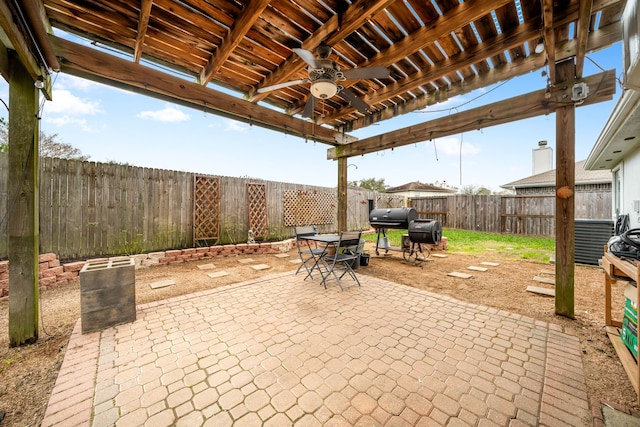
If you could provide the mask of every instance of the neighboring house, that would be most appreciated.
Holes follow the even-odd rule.
[[[406,198],[427,197],[432,196],[444,196],[454,194],[458,191],[455,189],[441,187],[416,181],[417,182],[412,182],[396,187],[389,187],[385,189],[385,193],[403,196]]]
[[[612,186],[612,175],[610,171],[606,170],[586,170],[584,167],[586,160],[582,160],[575,164],[575,192],[597,192],[610,193]],[[505,184],[500,187],[515,191],[516,195],[547,194],[555,194],[556,169],[553,169]]]
[[[629,214],[629,228],[640,228],[640,16],[637,2],[628,0],[623,17],[623,56],[624,90],[612,113],[600,134],[586,161],[585,168],[592,170],[604,170],[613,172],[613,180],[612,218],[617,219],[618,215]]]

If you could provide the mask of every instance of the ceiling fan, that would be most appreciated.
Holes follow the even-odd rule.
[[[364,67],[347,70],[342,70],[338,64],[329,58],[333,48],[325,44],[320,44],[316,49],[317,59],[310,50],[298,48],[292,49],[308,66],[308,78],[296,80],[259,88],[256,93],[262,93],[306,83],[311,83],[310,91],[312,96],[309,97],[303,112],[302,117],[312,117],[318,99],[325,100],[338,95],[362,113],[366,113],[370,106],[349,89],[338,83],[347,80],[388,78],[390,74],[387,68],[383,66]]]

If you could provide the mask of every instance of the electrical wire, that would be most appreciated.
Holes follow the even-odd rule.
[[[415,113],[422,113],[420,114],[430,113],[434,113],[447,112],[451,113],[452,110],[457,110],[461,107],[469,104],[485,96],[501,87],[513,79],[512,78],[502,82],[496,86],[485,92],[457,106],[452,107],[447,109],[433,110],[423,111],[425,110],[418,111]]]
[[[599,69],[604,72],[607,71],[594,60],[587,55],[585,55],[585,58],[589,60],[592,63]],[[621,79],[617,76],[616,75],[616,80],[620,86],[621,87],[623,87],[623,83]]]

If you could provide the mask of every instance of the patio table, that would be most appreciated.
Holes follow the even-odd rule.
[[[314,260],[313,264],[309,272],[305,278],[310,277],[313,270],[316,268],[322,277],[322,272],[320,266],[320,261],[323,256],[327,254],[327,250],[330,246],[334,246],[340,241],[340,236],[336,234],[315,234],[313,235],[309,235],[301,236],[300,239],[317,242],[318,243],[324,244],[324,248],[323,252],[319,255],[311,254],[313,256]]]

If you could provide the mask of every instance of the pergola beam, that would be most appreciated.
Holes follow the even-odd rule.
[[[587,49],[588,36],[592,10],[592,0],[580,0],[580,9],[577,27],[577,43],[576,66],[576,77],[581,78],[583,74],[585,56]]]
[[[488,14],[492,11],[506,5],[512,0],[496,0],[491,2],[485,1],[470,1],[461,3],[439,17],[429,26],[421,27],[408,36],[397,42],[358,65],[358,67],[383,66],[398,62],[443,37]],[[299,112],[305,104],[310,94],[298,103],[299,107],[291,109],[295,113]],[[348,112],[356,111],[350,105],[339,110],[339,115],[343,115]],[[346,87],[352,86],[355,81],[341,83]],[[441,65],[437,63],[436,68]]]
[[[244,9],[240,15],[234,22],[233,27],[228,31],[220,45],[212,55],[205,67],[200,74],[200,84],[205,85],[210,82],[213,77],[218,71],[234,50],[241,42],[245,36],[270,2],[270,0],[254,0],[247,3]]]
[[[50,36],[56,52],[61,58],[61,64],[63,72],[157,98],[254,125],[332,145],[338,145],[354,141],[355,138],[315,124],[279,112],[200,85],[108,54],[89,47],[80,45],[58,37]]]
[[[542,0],[543,10],[542,12],[543,16],[543,26],[544,42],[548,63],[549,73],[549,77],[552,82],[556,80],[556,72],[555,65],[556,61],[555,52],[555,40],[554,19],[553,6],[554,0]]]
[[[301,47],[308,50],[314,50],[322,41],[331,46],[342,40],[362,25],[373,16],[394,2],[396,0],[357,0],[349,6],[345,12],[341,14],[335,14],[307,39],[303,41]],[[281,83],[289,79],[307,65],[297,55],[292,54],[281,66],[265,78],[255,89]],[[251,98],[251,102],[257,102],[268,96],[268,93],[254,93]]]
[[[134,62],[139,63],[141,58],[144,44],[144,40],[146,36],[152,7],[153,3],[153,0],[142,0],[141,3],[139,21],[138,26],[138,30],[136,36],[136,41],[134,47]]]
[[[374,105],[397,96],[402,96],[408,92],[423,87],[428,87],[429,83],[451,74],[458,69],[471,66],[513,48],[540,37],[541,20],[537,19],[528,21],[512,30],[499,34],[442,61],[433,66],[419,71],[362,98],[368,105]],[[622,38],[621,24],[619,22],[599,29],[589,34],[585,32],[585,38],[582,56],[588,50],[596,50],[607,47]],[[510,71],[503,77],[493,83],[543,67],[545,61],[538,61],[536,54],[531,56],[512,60],[510,64],[521,64],[523,61],[535,67],[520,66],[520,74],[513,74],[513,68],[509,63],[497,68]],[[553,52],[556,62],[572,56],[578,56],[580,52],[575,40],[569,40],[557,44]],[[578,19],[580,11],[575,7],[563,11],[555,17],[555,25],[565,25]],[[318,123],[329,123],[341,117],[356,111],[352,106],[348,105],[318,120]],[[370,125],[370,119],[376,117],[375,113],[350,122],[350,130],[359,128],[357,121],[363,121]],[[599,10],[608,5],[604,1],[598,0],[593,10]],[[394,109],[385,109],[381,120],[393,117],[388,110]],[[413,109],[400,108],[395,110],[401,114],[405,114]],[[470,87],[467,82],[473,78],[452,85],[460,84]],[[411,105],[419,106],[420,102],[411,101]],[[488,72],[495,76],[500,75],[492,70]],[[492,84],[485,79],[484,86]],[[428,95],[422,95],[417,98],[423,97]]]
[[[388,149],[392,149],[420,142],[484,128],[542,115],[546,115],[554,112],[558,105],[573,104],[571,100],[572,85],[577,81],[573,79],[555,85],[548,94],[546,90],[540,90],[502,101],[455,114],[383,134],[363,139],[353,143],[329,149],[326,158],[335,160],[340,158],[356,156]],[[588,97],[579,105],[588,105],[612,99],[615,90],[616,78],[614,69],[582,79],[592,90]]]
[[[11,18],[16,14],[6,0],[0,0],[0,26],[7,36],[9,44],[5,48],[15,50],[20,61],[23,65],[25,71],[34,82],[41,78],[44,84],[42,92],[47,99],[51,101],[51,81],[48,71],[42,63],[48,63],[49,67],[55,71],[59,71],[59,64],[51,46],[46,37],[46,30],[42,20],[38,18],[43,15],[41,7],[32,0],[26,0],[17,6],[23,8],[23,14],[29,21],[22,24],[28,26],[33,33],[32,40],[27,39],[18,26]],[[32,42],[37,44],[41,50],[41,58],[36,58],[31,49]],[[9,79],[8,73],[3,71],[5,79]],[[0,45],[5,44],[0,41]]]

